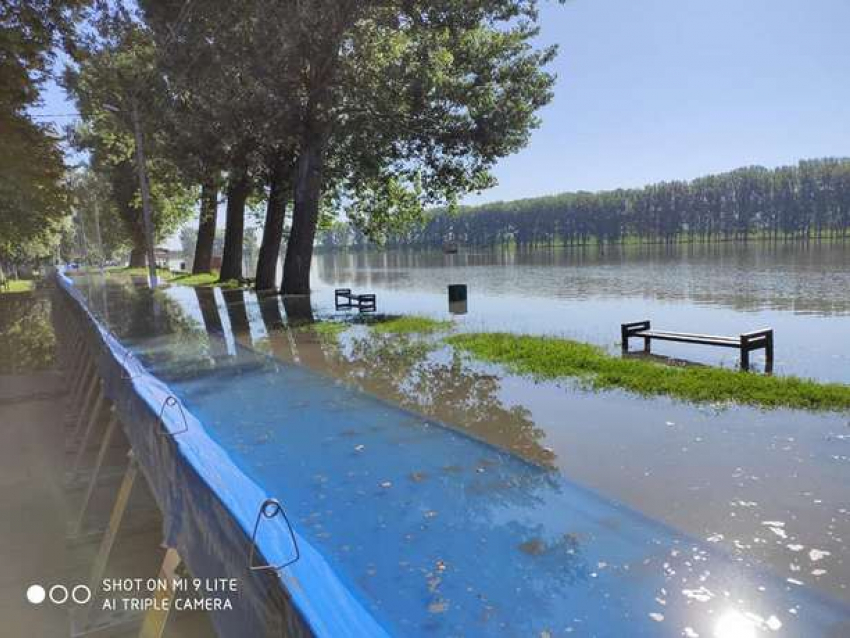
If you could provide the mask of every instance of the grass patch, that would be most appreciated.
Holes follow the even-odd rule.
[[[230,280],[222,282],[219,279],[219,275],[217,271],[207,273],[191,274],[192,273],[173,274],[169,282],[173,284],[192,287],[203,286],[218,286],[224,288],[239,288],[243,286],[236,280]]]
[[[118,266],[106,268],[106,272],[134,276],[143,276],[147,277],[149,275],[149,271],[147,267],[125,267]],[[157,268],[156,272],[158,278],[164,281],[168,281],[175,277],[175,276],[169,269]],[[95,269],[92,269],[92,272],[99,272]]]
[[[731,402],[772,408],[781,407],[805,409],[839,410],[850,409],[850,385],[824,383],[792,377],[773,377],[720,368],[698,367],[671,367],[646,360],[613,356],[596,346],[553,337],[522,336],[503,333],[473,333],[449,336],[446,342],[483,360],[506,365],[512,371],[546,379],[574,377],[593,389],[621,388],[643,395],[665,395],[696,402]]]
[[[205,286],[217,286],[223,288],[239,288],[243,286],[236,280],[230,280],[223,282],[219,282],[219,275],[218,271],[214,271],[207,273],[192,274],[190,273],[178,273],[165,269],[157,269],[157,277],[162,281],[177,285],[192,287]],[[135,276],[148,276],[148,271],[146,267],[142,268],[115,267],[107,269],[110,273]]]
[[[33,290],[35,282],[32,280],[25,280],[11,279],[6,282],[7,286],[0,288],[0,293],[14,293],[25,292]]]
[[[382,334],[411,334],[415,333],[424,334],[428,334],[449,329],[452,325],[452,321],[440,321],[426,317],[416,316],[400,316],[380,321],[376,321],[369,326],[377,333]]]
[[[172,276],[169,280],[170,283],[179,285],[192,286],[207,286],[216,284],[219,277],[217,273],[211,272],[209,273],[204,273],[194,274],[186,273]]]
[[[334,338],[351,327],[351,324],[345,322],[335,321],[319,321],[313,323],[305,324],[296,328],[299,330],[311,330],[321,336]]]

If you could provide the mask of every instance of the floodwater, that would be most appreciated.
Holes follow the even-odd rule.
[[[447,319],[446,283],[467,283],[471,287],[467,315],[453,316],[458,329],[493,329],[568,335],[616,349],[620,321],[648,318],[665,328],[733,334],[768,325],[777,329],[777,371],[850,383],[850,285],[850,260],[845,246],[736,248],[724,245],[710,250],[636,251],[632,254],[563,251],[528,255],[512,253],[356,253],[317,256],[313,303],[243,292],[171,287],[158,294],[158,310],[183,337],[169,346],[169,358],[179,349],[227,358],[246,348],[300,365],[352,387],[465,432],[659,522],[740,564],[740,578],[758,589],[735,600],[741,589],[690,581],[673,574],[651,613],[663,618],[670,591],[718,616],[731,606],[745,611],[765,589],[791,595],[807,591],[843,606],[845,620],[850,619],[850,415],[689,404],[665,398],[642,398],[619,391],[591,392],[566,382],[536,382],[455,352],[436,337],[379,335],[359,324],[336,336],[312,329],[310,319],[351,315],[332,311],[332,288],[340,286],[377,293],[379,312],[424,314]],[[110,324],[132,337],[135,312],[121,299],[131,294],[124,286],[88,290],[90,302]],[[663,344],[657,352],[700,362],[734,366],[736,359],[724,350]],[[787,628],[801,610],[793,603],[770,612]],[[752,572],[770,574],[770,579],[749,579]]]
[[[444,315],[447,309],[446,284],[463,283],[469,286],[468,315],[457,318],[467,328],[568,336],[619,350],[620,323],[650,319],[654,328],[719,335],[735,335],[765,327],[774,327],[776,347],[775,372],[850,384],[850,243],[755,245],[745,246],[728,243],[711,245],[637,246],[606,248],[603,253],[593,247],[528,251],[463,249],[453,256],[437,251],[353,252],[321,254],[315,260],[314,285],[322,302],[332,298],[329,288],[344,287],[377,293],[380,312]],[[653,344],[653,350],[660,354],[715,365],[737,366],[737,350],[671,343]],[[753,360],[763,361],[760,352]]]
[[[640,398],[620,391],[588,392],[569,383],[537,382],[468,359],[444,347],[402,348],[391,339],[343,337],[325,366],[333,373],[373,392],[461,427],[540,463],[551,463],[567,476],[666,523],[724,548],[737,556],[767,563],[791,582],[801,582],[850,600],[850,415],[689,404],[665,398]],[[601,253],[594,248],[525,252],[481,250],[449,255],[438,252],[355,252],[318,255],[315,269],[320,308],[326,308],[335,286],[377,294],[379,312],[425,314],[444,319],[450,316],[445,285],[465,282],[469,287],[468,313],[454,318],[460,330],[493,330],[562,335],[619,350],[619,323],[649,318],[657,328],[730,335],[763,327],[774,327],[777,343],[775,372],[850,384],[850,244],[721,246],[634,247]],[[734,367],[738,364],[736,350],[664,343],[652,345],[655,353],[682,360]],[[403,361],[398,370],[387,361]]]

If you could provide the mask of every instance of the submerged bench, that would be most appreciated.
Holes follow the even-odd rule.
[[[763,329],[741,334],[737,336],[721,336],[653,330],[649,320],[644,321],[621,324],[622,348],[624,352],[629,352],[629,339],[635,337],[644,339],[644,352],[650,352],[650,344],[652,339],[733,348],[740,350],[741,369],[748,370],[750,366],[749,353],[755,350],[764,349],[766,357],[766,370],[771,371],[773,364],[773,329]]]
[[[352,293],[351,289],[335,289],[335,306],[337,310],[344,309],[350,309],[356,307],[361,312],[374,312],[376,309],[376,294],[356,294]]]

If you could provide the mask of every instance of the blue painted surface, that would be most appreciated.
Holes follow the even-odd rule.
[[[150,372],[163,380],[193,417],[192,427],[202,428],[250,482],[283,502],[299,536],[328,563],[335,577],[373,620],[393,636],[553,636],[566,634],[608,636],[677,636],[688,630],[709,637],[731,615],[754,614],[752,622],[769,632],[781,616],[781,635],[840,635],[847,627],[847,608],[777,578],[745,567],[695,541],[568,481],[558,473],[533,464],[439,424],[370,397],[299,366],[271,359],[236,344],[228,355],[212,346],[225,336],[181,332],[162,316],[144,295],[131,298],[111,290],[109,302],[114,329]],[[301,594],[309,600],[329,596],[317,578]],[[323,610],[335,608],[332,595]]]

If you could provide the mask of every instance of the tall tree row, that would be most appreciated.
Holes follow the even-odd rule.
[[[41,89],[51,70],[57,48],[65,44],[70,49],[73,45],[73,25],[85,3],[81,0],[4,0],[0,5],[0,275],[4,264],[42,259],[50,256],[60,240],[71,205],[70,194],[65,181],[65,168],[57,131],[33,117],[29,109],[39,105]]]
[[[226,224],[221,279],[243,278],[241,253],[246,203],[256,197],[266,201],[262,240],[256,274],[257,289],[279,288],[285,294],[309,294],[312,253],[318,226],[337,214],[355,220],[375,235],[386,234],[422,217],[426,207],[454,202],[465,193],[491,184],[490,169],[499,158],[522,148],[537,121],[535,112],[551,98],[552,77],[544,69],[556,52],[551,48],[536,50],[531,43],[538,30],[536,0],[442,0],[438,2],[334,0],[264,2],[257,0],[211,0],[194,9],[181,0],[140,0],[137,24],[154,42],[157,71],[165,88],[166,120],[176,118],[176,129],[192,133],[165,154],[179,164],[205,168],[184,173],[191,180],[218,180],[226,200]],[[277,260],[284,249],[283,281],[276,281]],[[210,144],[192,144],[197,139],[210,139]]]
[[[850,237],[850,160],[822,159],[799,162],[798,166],[769,169],[752,167],[684,182],[659,183],[640,189],[620,190],[595,193],[582,192],[466,207],[453,211],[443,209],[431,211],[422,224],[412,226],[385,238],[387,244],[405,246],[441,246],[449,241],[482,246],[507,245],[529,246],[574,245],[628,241],[657,242],[738,240],[746,241],[756,238],[774,240]],[[359,226],[337,223],[321,234],[322,246],[366,245],[371,236]]]
[[[82,117],[69,137],[77,150],[85,152],[91,176],[75,180],[78,185],[94,181],[103,186],[98,203],[104,214],[118,216],[113,244],[129,247],[132,267],[142,265],[150,248],[142,208],[150,200],[155,243],[171,233],[199,210],[194,272],[210,271],[220,201],[226,217],[220,279],[244,279],[242,254],[247,210],[264,205],[262,241],[255,278],[258,287],[295,295],[308,294],[315,233],[336,217],[348,218],[373,237],[387,237],[422,219],[427,208],[453,204],[466,193],[492,185],[491,169],[497,160],[523,147],[538,123],[536,112],[550,100],[554,78],[544,69],[556,53],[553,47],[535,48],[538,25],[537,0],[205,0],[114,0],[93,3],[76,21],[76,45],[63,81]],[[45,12],[64,3],[35,2]],[[284,252],[282,280],[278,280],[277,265]]]

